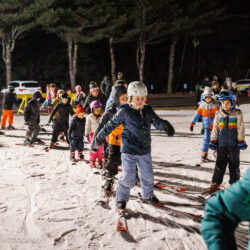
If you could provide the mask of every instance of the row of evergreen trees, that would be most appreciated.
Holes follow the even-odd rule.
[[[224,13],[225,9],[221,4],[221,1],[201,0],[159,0],[155,1],[145,0],[60,0],[0,0],[0,35],[2,47],[2,55],[6,68],[6,82],[11,82],[11,55],[15,48],[15,44],[19,38],[25,39],[25,35],[31,30],[42,29],[46,32],[56,34],[61,40],[67,44],[67,51],[69,66],[69,72],[71,88],[74,89],[76,81],[78,54],[79,43],[91,43],[106,38],[109,42],[112,81],[116,81],[116,65],[114,49],[115,44],[130,41],[137,43],[137,49],[135,55],[138,71],[139,80],[143,82],[144,70],[144,64],[146,53],[146,48],[152,44],[160,43],[170,38],[171,42],[169,50],[168,79],[167,93],[172,93],[172,86],[174,74],[174,62],[176,43],[184,37],[188,37],[192,39],[194,48],[199,45],[199,37],[210,32],[210,28],[211,24],[225,17]]]

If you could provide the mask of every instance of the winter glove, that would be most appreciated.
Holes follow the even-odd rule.
[[[218,142],[216,141],[210,141],[209,148],[212,150],[217,151],[218,146]]]
[[[25,120],[24,125],[29,125],[28,121],[26,121]]]
[[[193,129],[194,125],[195,124],[191,123],[189,128],[192,133],[193,131]]]
[[[96,136],[95,141],[98,146],[101,146],[103,143],[103,141],[100,137]]]
[[[173,136],[175,134],[175,130],[173,126],[167,121],[165,120],[163,125],[163,129],[164,129],[168,136]]]
[[[241,141],[243,142],[238,142],[238,144],[237,145],[240,150],[246,150],[248,146],[245,141]]]

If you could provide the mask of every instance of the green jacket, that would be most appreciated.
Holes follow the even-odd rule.
[[[205,211],[205,215],[202,221],[201,229],[201,233],[206,243],[209,250],[228,250],[237,249],[237,248],[234,236],[234,232],[241,221],[246,221],[250,222],[250,167],[246,172],[242,179],[233,184],[232,186],[223,191],[218,192],[216,196],[208,200],[206,204]],[[250,237],[249,239],[248,246],[248,250],[250,250]],[[249,237],[250,235],[250,229],[249,231]]]

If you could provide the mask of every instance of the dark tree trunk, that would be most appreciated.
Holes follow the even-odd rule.
[[[172,94],[172,89],[174,73],[174,64],[175,48],[178,38],[177,37],[173,37],[170,47],[169,63],[169,67],[168,82],[168,87],[167,92],[168,94]]]
[[[177,91],[178,86],[180,82],[181,78],[183,63],[186,50],[187,40],[187,34],[185,37],[183,49],[180,63],[178,77],[178,85],[175,85],[174,91]]]
[[[112,82],[114,83],[116,80],[116,76],[115,72],[116,64],[114,51],[113,46],[113,38],[112,36],[109,40],[110,55],[111,61],[111,70]]]
[[[12,72],[12,60],[11,62],[12,51],[14,50],[15,44],[15,40],[9,37],[8,35],[4,34],[4,35],[2,39],[2,44],[3,52],[2,56],[5,63],[6,71],[6,87],[8,83],[11,82],[12,78],[11,76]]]
[[[77,64],[77,59],[78,59],[77,55],[78,49],[78,45],[77,40],[74,39],[70,37],[67,40],[68,50],[69,68],[70,81],[71,85],[71,90],[73,91],[75,90],[76,82]]]
[[[146,51],[146,44],[145,39],[141,36],[138,42],[137,49],[137,66],[139,75],[139,79],[142,83],[144,80],[144,66]]]

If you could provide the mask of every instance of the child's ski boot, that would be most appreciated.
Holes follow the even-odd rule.
[[[27,138],[24,142],[24,145],[32,145],[32,144],[31,140]]]
[[[160,203],[159,199],[154,195],[152,196],[148,199],[143,199],[139,193],[140,197],[140,199],[143,203],[150,204],[156,207],[161,207],[163,206],[162,203]]]
[[[111,176],[110,178],[106,178],[106,181],[104,185],[104,192],[108,194],[112,192],[113,188],[114,180]]]
[[[99,168],[102,169],[103,167],[103,161],[99,159],[98,158],[97,163]]]
[[[210,191],[212,192],[216,192],[216,191],[220,190],[220,184],[214,183],[212,183],[210,187]]]
[[[13,125],[9,125],[7,128],[7,130],[15,130],[15,127]]]
[[[117,209],[117,211],[118,217],[116,230],[120,232],[123,231],[128,232],[128,229],[126,220],[125,216],[126,212],[126,202],[124,201],[119,201],[116,203]]]
[[[83,154],[81,153],[83,152],[78,152],[78,156],[80,161],[84,161],[85,159]]]
[[[50,142],[52,143],[50,144],[49,148],[53,148],[52,149],[56,147],[57,145],[57,143]]]
[[[117,201],[116,204],[117,210],[125,210],[126,208],[126,202],[124,201]]]
[[[38,140],[34,141],[41,145],[45,145],[45,142],[42,140],[38,138],[36,139]]]
[[[95,161],[91,161],[90,164],[91,169],[92,168],[96,168]]]
[[[71,152],[70,155],[70,161],[73,163],[77,161],[75,158],[75,152]]]
[[[60,132],[62,133],[59,133],[59,139],[61,142],[65,142],[66,141],[64,137],[64,132]]]
[[[207,156],[208,156],[207,152],[203,152],[201,156],[201,161],[202,163],[207,162],[208,162],[208,160]]]

